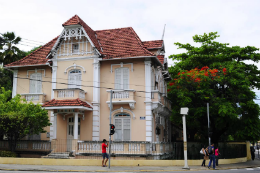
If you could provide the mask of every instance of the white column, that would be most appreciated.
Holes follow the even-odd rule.
[[[151,61],[144,61],[145,63],[145,88],[146,94],[145,92],[146,101],[145,99],[146,107],[146,141],[148,141],[152,142],[152,109],[151,92]]]
[[[52,89],[56,89],[56,85],[57,79],[56,80],[57,76],[57,61],[53,61],[52,74],[52,86],[51,99],[54,99],[54,90]]]
[[[191,169],[188,167],[187,156],[187,142],[186,127],[186,119],[185,115],[182,116],[183,124],[183,133],[184,147],[184,165],[183,169]]]
[[[99,141],[100,135],[100,87],[100,64],[98,58],[94,58],[93,69],[93,103],[92,101],[93,107],[93,121],[92,136],[92,140],[95,141]]]
[[[76,111],[74,118],[74,139],[78,139],[78,114]]]
[[[14,97],[17,93],[17,78],[18,70],[14,70],[13,73],[13,87],[12,94],[12,98],[14,98]]]
[[[57,114],[54,114],[53,111],[49,111],[51,112],[51,114],[50,118],[51,116],[50,120],[51,124],[50,129],[50,140],[58,138],[57,137]]]

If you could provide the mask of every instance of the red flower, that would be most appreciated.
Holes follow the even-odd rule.
[[[180,75],[180,72],[177,74]]]
[[[207,71],[206,73],[205,71],[204,75],[207,76],[209,76]]]
[[[170,92],[172,90],[168,89],[167,88],[167,92]]]
[[[173,81],[172,83],[168,84],[171,86],[174,85]]]

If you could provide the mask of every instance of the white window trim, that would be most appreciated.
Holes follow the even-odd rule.
[[[82,69],[83,73],[86,73],[86,71],[84,67],[76,64],[74,64],[70,66],[65,69],[64,73],[67,74],[68,70],[73,67],[73,69],[76,69],[78,67]]]
[[[29,71],[34,71],[36,73],[39,71],[44,71],[44,78],[46,73],[45,70],[46,69],[39,69],[35,68],[35,70],[27,70],[27,79],[29,76]]]
[[[29,82],[29,93],[31,93],[31,83],[32,82],[31,77],[32,75],[36,74],[36,78],[38,73],[41,77],[41,80],[42,80],[42,73],[35,72],[37,73],[33,73],[30,75]],[[38,93],[37,90],[38,83],[37,83],[35,87],[37,87],[35,89],[36,91],[34,92],[32,92],[32,94],[38,94],[42,94],[42,81],[41,81],[36,80],[35,82],[40,82],[41,83],[40,88],[41,86],[40,91],[39,93]]]
[[[131,123],[131,115],[129,113],[125,112],[118,112],[116,113],[115,113],[113,117],[114,117],[113,120],[114,118],[113,122],[114,120],[114,126],[116,124],[115,121],[117,119],[129,119],[130,121],[130,137],[129,141],[131,141],[131,126],[132,128]],[[121,113],[124,113],[130,115],[128,117],[124,117],[116,118],[116,114],[117,115]],[[124,136],[123,131],[123,129],[121,129],[122,131],[122,138]],[[122,122],[122,128],[123,126],[123,120]],[[123,141],[125,140],[120,140]]]
[[[126,65],[130,64],[131,66],[131,70],[133,73],[133,63],[125,63],[121,62],[120,64],[111,64],[111,71],[110,71],[112,74],[113,70],[113,66],[117,66],[124,67],[124,65]]]

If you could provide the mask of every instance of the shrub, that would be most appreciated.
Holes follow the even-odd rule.
[[[16,157],[16,153],[9,151],[0,151],[0,157]]]

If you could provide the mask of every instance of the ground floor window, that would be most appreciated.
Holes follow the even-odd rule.
[[[129,114],[123,113],[118,113],[120,114],[116,114],[115,117],[114,121],[115,123],[115,132],[114,137],[115,139],[113,140],[118,141],[128,141],[132,140],[130,138],[130,129],[131,125],[130,122],[131,118]]]

